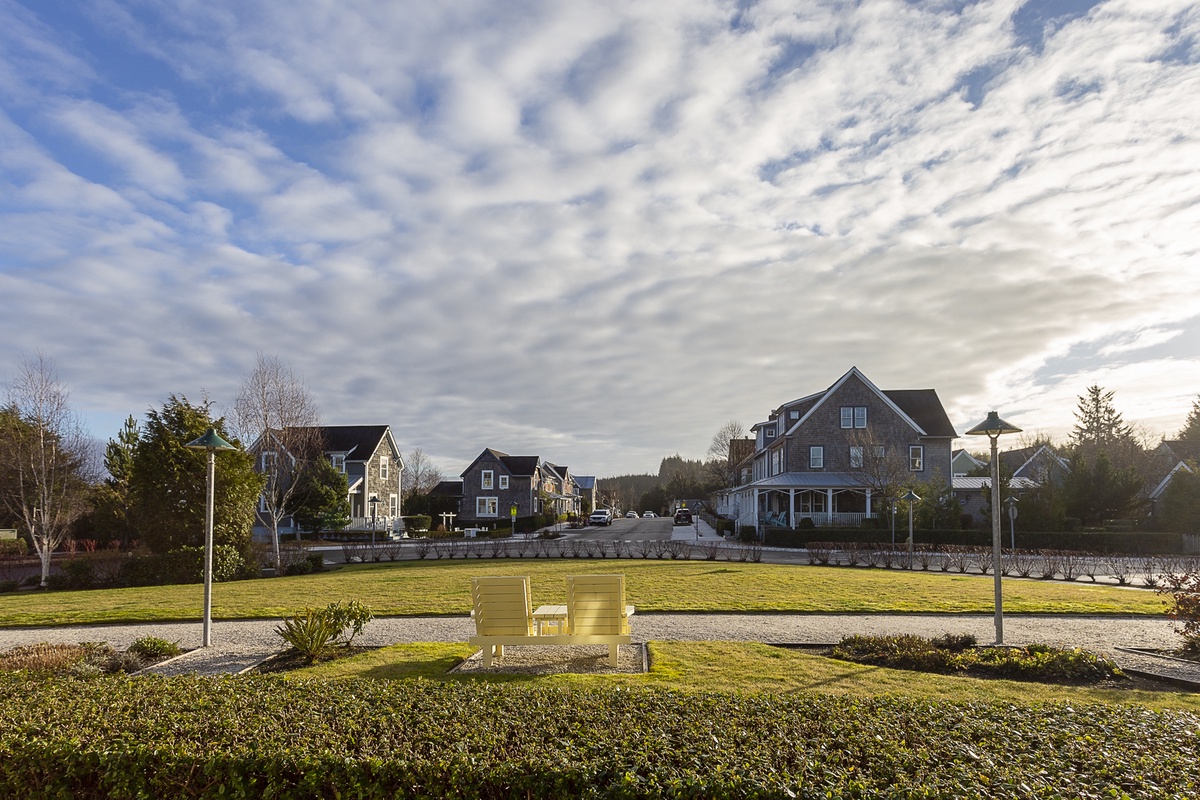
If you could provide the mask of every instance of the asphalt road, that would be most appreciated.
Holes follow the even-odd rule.
[[[610,526],[592,526],[573,532],[578,538],[600,541],[639,540],[670,540],[674,528],[672,519],[659,517],[647,519],[639,517],[635,519],[625,518],[615,519]]]

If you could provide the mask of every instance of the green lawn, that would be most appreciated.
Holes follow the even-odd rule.
[[[994,701],[1022,705],[1044,702],[1091,703],[1128,703],[1158,709],[1200,710],[1200,695],[1183,692],[1155,692],[1081,687],[939,675],[861,665],[758,643],[724,642],[650,642],[651,671],[643,675],[561,675],[537,677],[499,674],[451,676],[447,672],[476,649],[461,643],[402,644],[288,673],[290,678],[399,680],[417,678],[540,685],[617,686],[672,689],[685,691],[811,693],[864,697],[891,695],[955,702]]]
[[[988,613],[993,609],[993,582],[990,576],[730,562],[591,559],[490,559],[415,561],[347,566],[323,574],[216,584],[213,591],[214,616],[221,619],[272,618],[290,615],[306,607],[353,599],[369,605],[377,616],[467,614],[470,608],[470,577],[487,575],[530,575],[535,603],[564,602],[566,574],[625,573],[628,601],[644,613],[671,611],[733,612]],[[189,620],[201,617],[202,586],[191,585],[65,592],[23,592],[0,595],[0,626],[19,626]],[[1163,613],[1162,601],[1151,591],[1081,583],[1006,579],[1004,587],[1006,613],[1116,614],[1157,616]]]

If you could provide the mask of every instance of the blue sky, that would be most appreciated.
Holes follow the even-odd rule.
[[[453,474],[486,446],[566,463],[584,475],[655,470],[662,455],[700,456],[725,420],[755,423],[781,402],[824,388],[855,365],[882,388],[936,388],[960,432],[994,409],[1031,432],[1065,435],[1078,397],[1093,382],[1114,390],[1120,410],[1152,437],[1176,432],[1200,389],[1200,13],[1194,3],[1165,0],[761,2],[297,2],[287,5],[185,0],[0,1],[0,333],[3,381],[24,353],[51,357],[93,433],[103,440],[174,392],[227,405],[260,351],[278,355],[304,376],[329,423],[390,423],[404,451],[420,447]]]

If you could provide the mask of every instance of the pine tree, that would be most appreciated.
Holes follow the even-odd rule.
[[[1186,420],[1183,428],[1178,435],[1178,439],[1188,444],[1196,447],[1200,447],[1200,395],[1194,402],[1191,410]]]
[[[1075,415],[1077,421],[1070,438],[1072,446],[1086,450],[1097,449],[1106,449],[1112,446],[1132,439],[1132,429],[1127,425],[1113,403],[1114,391],[1106,391],[1097,384],[1087,388],[1087,395],[1078,397],[1079,403]]]

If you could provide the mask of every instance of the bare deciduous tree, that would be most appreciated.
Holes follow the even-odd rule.
[[[877,503],[885,503],[896,498],[898,494],[898,488],[906,484],[911,476],[906,453],[901,452],[901,448],[890,447],[871,430],[860,429],[849,432],[847,437],[851,450],[851,469],[860,473],[864,482],[872,491]]]
[[[239,436],[255,457],[257,469],[265,476],[265,487],[258,515],[270,530],[276,571],[281,574],[282,565],[279,544],[279,525],[290,514],[296,497],[298,472],[308,460],[319,456],[322,448],[319,410],[302,379],[293,372],[288,365],[276,356],[259,353],[255,367],[242,384],[233,404],[233,422]]]
[[[737,469],[738,461],[731,452],[731,442],[745,438],[747,433],[743,425],[735,420],[730,420],[715,433],[706,452],[706,467],[714,482],[718,483],[720,488],[730,488],[738,483]]]
[[[415,448],[404,459],[404,469],[401,475],[402,487],[402,496],[406,500],[415,494],[426,495],[444,479],[444,475],[421,448]]]
[[[23,359],[8,392],[6,407],[0,411],[0,461],[4,464],[5,474],[0,483],[0,499],[10,514],[28,531],[41,561],[41,585],[47,585],[53,552],[68,535],[71,526],[85,510],[88,481],[94,478],[94,448],[68,401],[70,393],[59,380],[52,362],[39,352],[33,359]]]

